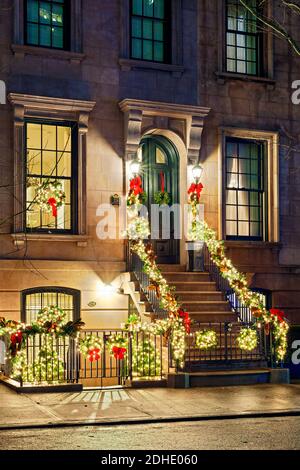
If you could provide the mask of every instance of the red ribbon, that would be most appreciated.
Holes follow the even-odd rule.
[[[52,213],[53,217],[57,217],[57,202],[55,198],[49,198],[47,202],[51,207],[52,209]]]
[[[96,348],[95,348],[91,350],[89,350],[88,355],[89,353],[89,357],[88,358],[90,362],[98,361],[100,358],[100,349]]]
[[[189,316],[189,313],[184,311],[183,309],[179,309],[178,311],[179,317],[183,319],[183,324],[185,328],[187,334],[190,334],[191,330],[191,320]]]
[[[14,346],[21,343],[22,341],[23,335],[21,331],[19,331],[13,334],[11,334],[10,340],[13,346],[14,344]]]
[[[165,191],[165,176],[163,172],[160,173],[161,187],[161,192],[164,193]]]
[[[130,189],[136,196],[143,193],[142,182],[140,176],[138,176],[134,178],[130,181]]]
[[[201,193],[203,189],[203,187],[202,183],[192,183],[188,191],[188,194],[196,193],[197,194],[197,198],[200,199]]]
[[[126,348],[118,347],[119,346],[114,346],[112,349],[115,359],[123,360],[126,352],[127,350]]]
[[[270,309],[270,312],[272,315],[277,317],[280,323],[284,322],[285,320],[284,321],[285,316],[284,312],[278,309]]]

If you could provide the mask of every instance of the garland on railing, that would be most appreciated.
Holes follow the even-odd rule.
[[[265,328],[266,334],[269,334],[271,328],[272,328],[276,358],[279,362],[284,360],[287,350],[287,336],[289,328],[287,321],[284,318],[284,313],[277,309],[272,309],[268,311],[263,304],[258,293],[254,292],[248,287],[248,283],[245,275],[239,272],[235,267],[230,259],[225,256],[225,250],[224,241],[217,240],[216,232],[207,225],[208,224],[200,220],[196,208],[198,203],[197,198],[189,199],[192,207],[193,220],[191,231],[191,240],[202,240],[206,243],[211,259],[219,269],[222,275],[228,282],[230,286],[234,291],[241,302],[251,310],[253,316],[256,320],[258,325],[263,324]]]

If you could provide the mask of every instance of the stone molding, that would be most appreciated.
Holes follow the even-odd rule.
[[[15,184],[14,199],[14,233],[23,233],[25,229],[23,216],[25,204],[24,183],[25,178],[23,161],[24,151],[24,136],[25,118],[49,119],[58,120],[69,120],[77,122],[78,126],[78,145],[77,149],[78,157],[78,197],[77,202],[78,218],[77,235],[85,235],[87,230],[86,213],[86,154],[89,114],[93,110],[96,103],[92,101],[86,101],[20,94],[14,93],[10,93],[7,98],[13,107],[14,113],[14,180]]]
[[[125,99],[119,103],[120,108],[125,115],[125,160],[131,159],[133,155],[136,155],[143,135],[143,129],[148,128],[163,128],[172,130],[184,140],[187,150],[189,164],[193,164],[199,160],[201,146],[202,134],[204,127],[204,121],[211,109],[205,107],[150,101],[145,101],[130,99]],[[182,133],[178,130],[183,126]]]

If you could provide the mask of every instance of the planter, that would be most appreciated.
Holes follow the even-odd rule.
[[[198,242],[187,242],[186,244],[186,248],[188,252],[187,271],[192,272],[201,272],[205,271],[204,264],[204,242],[200,241],[196,241]]]

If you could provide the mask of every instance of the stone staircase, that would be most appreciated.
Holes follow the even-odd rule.
[[[215,283],[211,281],[209,273],[205,272],[193,273],[185,271],[185,266],[179,265],[160,265],[163,274],[170,286],[175,286],[177,295],[181,302],[184,309],[189,312],[191,319],[203,323],[233,322],[237,320],[236,314],[232,310],[230,304],[226,301],[222,292],[218,291]]]

